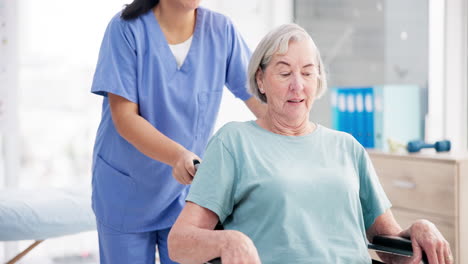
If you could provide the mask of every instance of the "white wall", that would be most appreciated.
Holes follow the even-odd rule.
[[[13,186],[16,185],[16,178],[12,175],[19,171],[19,152],[17,106],[17,34],[17,2],[14,0],[0,0],[0,188],[5,185]]]
[[[19,184],[21,187],[32,188],[44,183],[53,186],[63,186],[90,182],[91,156],[93,142],[100,116],[101,98],[91,95],[90,89],[100,45],[108,22],[129,0],[83,0],[79,1],[61,0],[17,0],[19,19],[18,31],[20,52],[18,56],[19,66],[19,112],[22,161]]]
[[[20,161],[19,141],[18,132],[17,77],[17,4],[15,0],[0,0],[0,189],[6,186],[14,187],[17,183],[17,176],[19,171]],[[8,258],[12,256],[11,252],[17,248],[16,243],[5,243],[3,250],[0,250],[0,259],[4,258]]]
[[[444,1],[430,0],[430,23],[429,82],[429,111],[426,126],[426,140],[433,142],[442,139],[448,139],[452,141],[452,149],[457,150],[466,151],[468,148],[468,131],[467,127],[468,115],[468,101],[467,94],[468,86],[467,81],[468,65],[468,3],[464,0],[448,0]]]
[[[468,69],[467,65],[468,61],[468,53],[467,49],[468,43],[468,23],[467,19],[468,13],[468,4],[466,0],[452,0],[446,1],[445,16],[445,43],[444,53],[445,57],[444,66],[444,109],[444,137],[452,140],[453,148],[457,150],[468,150],[467,139],[467,119],[468,105],[467,92],[468,88],[467,81]]]

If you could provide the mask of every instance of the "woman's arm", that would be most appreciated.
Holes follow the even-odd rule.
[[[374,236],[379,235],[392,235],[396,236],[403,230],[397,222],[396,222],[390,209],[389,208],[386,212],[378,217],[377,218],[374,223],[367,231],[367,237],[369,241],[373,241]],[[378,252],[379,257],[386,263],[392,263],[392,255]]]
[[[453,264],[453,258],[449,243],[447,241],[440,232],[434,224],[427,220],[421,219],[413,223],[408,229],[404,230],[398,234],[398,236],[407,237],[411,237],[412,244],[414,255],[418,257],[419,260],[422,254],[421,252],[424,251],[428,259],[430,264],[434,263],[443,264]]]
[[[213,212],[192,202],[187,203],[170,232],[168,239],[169,256],[174,261],[186,264],[199,264],[221,256],[223,264],[242,263],[260,264],[260,262],[257,251],[253,243],[247,236],[240,232],[232,230],[213,230],[218,222],[218,216]]]
[[[408,229],[404,230],[401,228],[394,218],[389,208],[385,213],[379,216],[371,227],[367,231],[367,237],[370,242],[375,235],[391,235],[411,238],[413,250],[413,257],[411,258],[400,257],[387,254],[379,253],[379,255],[385,263],[403,263],[408,264],[412,263],[416,264],[421,262],[423,250],[426,254],[430,264],[453,264],[453,259],[449,244],[444,238],[434,224],[426,220],[419,220],[413,223]]]
[[[119,134],[141,152],[151,158],[167,164],[173,167],[173,176],[180,184],[190,184],[195,173],[195,169],[193,165],[193,159],[201,160],[197,155],[187,150],[181,145],[167,137],[150,124],[149,122],[139,115],[138,105],[120,96],[108,92],[109,103],[111,110],[113,122]]]

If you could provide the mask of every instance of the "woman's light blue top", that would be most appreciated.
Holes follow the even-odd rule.
[[[250,237],[257,248],[263,264],[278,264],[291,263],[300,264],[319,263],[356,264],[371,263],[367,248],[366,230],[373,224],[375,219],[391,206],[379,182],[370,160],[364,148],[350,135],[320,126],[313,132],[304,136],[284,136],[270,132],[257,125],[254,121],[239,123],[228,123],[210,141],[203,161],[197,172],[187,199],[216,213],[226,229],[238,230]]]
[[[112,93],[138,104],[140,115],[165,135],[202,157],[208,140],[212,133],[220,102],[224,85],[237,97],[243,100],[251,98],[247,91],[246,70],[250,54],[249,49],[230,21],[224,16],[201,7],[197,9],[196,24],[190,49],[182,66],[178,69],[177,64],[155,16],[151,11],[133,20],[125,21],[117,14],[111,21],[106,30],[102,44],[92,86],[92,92],[103,96],[102,119],[98,129],[94,150],[93,165],[93,208],[98,219],[102,224],[124,232],[138,232],[162,229],[172,226],[184,204],[188,187],[178,183],[172,178],[172,167],[147,157],[118,134],[112,122],[107,93]]]

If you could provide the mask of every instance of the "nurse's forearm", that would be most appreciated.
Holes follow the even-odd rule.
[[[155,128],[146,120],[137,114],[136,116],[128,117],[118,129],[119,134],[145,155],[153,159],[160,161],[174,167],[176,161],[183,153],[188,151],[184,147],[166,136]]]
[[[112,118],[115,126],[119,134],[141,152],[151,158],[173,166],[179,157],[188,151],[184,147],[163,134],[155,128],[146,120],[138,114],[138,105],[125,99],[125,98],[109,93],[108,95],[112,113]]]

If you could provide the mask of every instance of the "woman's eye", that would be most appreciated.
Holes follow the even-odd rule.
[[[304,72],[303,75],[306,76],[311,76],[314,74],[310,72]]]
[[[280,73],[280,76],[285,77],[291,76],[289,75],[292,74],[288,72],[286,73]]]

